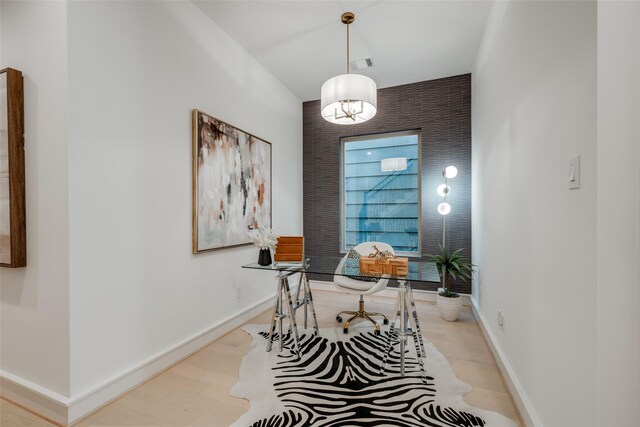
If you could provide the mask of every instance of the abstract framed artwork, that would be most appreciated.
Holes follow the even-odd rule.
[[[9,68],[0,70],[0,267],[25,267],[27,262],[26,245],[25,186],[23,96],[23,79],[21,71]]]
[[[248,231],[262,226],[271,227],[272,205],[272,156],[271,143],[197,110],[193,110],[193,243],[193,254],[252,243]]]

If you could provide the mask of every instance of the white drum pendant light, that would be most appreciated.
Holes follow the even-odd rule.
[[[341,16],[341,20],[347,27],[347,73],[331,78],[324,83],[321,89],[321,114],[324,119],[334,124],[353,124],[362,123],[374,117],[377,110],[377,85],[371,78],[356,74],[350,74],[349,49],[349,25],[354,22],[354,13],[346,12]]]

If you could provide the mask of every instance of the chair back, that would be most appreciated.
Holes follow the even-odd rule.
[[[387,285],[389,281],[388,277],[383,276],[376,282],[367,282],[347,277],[341,274],[344,270],[344,265],[348,256],[348,254],[343,257],[336,270],[334,277],[334,285],[341,291],[353,294],[372,294],[383,290]],[[366,257],[370,254],[375,252],[374,245],[381,251],[388,251],[395,255],[394,249],[389,244],[382,242],[365,242],[355,246],[353,249],[357,251],[362,257]]]

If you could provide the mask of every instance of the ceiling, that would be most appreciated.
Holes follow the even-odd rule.
[[[351,60],[372,56],[374,67],[355,72],[372,77],[381,88],[466,73],[470,72],[481,40],[491,3],[487,1],[299,1],[193,1],[196,5],[300,98],[304,101],[319,99],[321,85],[328,79],[346,71],[346,26],[340,22],[340,15],[347,10],[355,13],[355,21],[350,28]]]

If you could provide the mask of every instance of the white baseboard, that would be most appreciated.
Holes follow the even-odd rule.
[[[38,385],[7,372],[0,371],[0,393],[2,397],[59,425],[65,426],[75,423],[130,390],[165,370],[271,307],[274,297],[270,296],[237,314],[229,317],[154,356],[87,390],[68,398]]]
[[[327,292],[331,292],[344,293],[335,288],[333,282],[328,281],[310,280],[309,282],[312,287],[312,290],[319,290]],[[415,290],[413,290],[414,298],[417,301],[430,302],[435,303],[437,294],[435,291]],[[389,298],[397,298],[397,291],[393,288],[387,288],[377,293],[374,295]],[[470,296],[466,294],[462,294],[463,301],[463,305],[467,305],[471,306],[471,301]]]
[[[64,396],[24,379],[4,371],[0,371],[0,393],[1,397],[18,405],[40,416],[57,425],[66,426],[68,423],[68,410],[69,398]]]
[[[524,422],[527,427],[544,427],[525,391],[517,377],[511,365],[508,361],[502,349],[488,325],[488,321],[479,309],[475,300],[471,299],[471,305],[472,311],[488,344],[500,371],[507,384],[507,386],[522,417]]]

